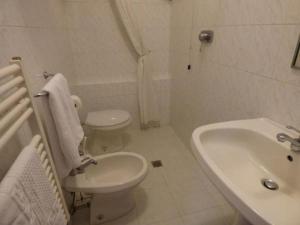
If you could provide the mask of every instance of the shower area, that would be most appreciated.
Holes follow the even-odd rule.
[[[150,121],[150,127],[169,124],[170,92],[169,57],[169,46],[171,9],[169,1],[65,1],[66,17],[74,66],[74,73],[71,80],[73,92],[81,97],[85,105],[84,110],[93,111],[108,108],[123,109],[129,111],[133,118],[133,123],[135,127],[147,128]],[[86,118],[86,111],[80,113],[82,119]]]

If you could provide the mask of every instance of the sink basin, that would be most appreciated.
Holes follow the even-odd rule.
[[[193,133],[191,143],[194,154],[199,161],[204,171],[225,197],[240,213],[243,223],[262,225],[268,224],[277,225],[300,225],[300,153],[291,152],[289,143],[281,143],[276,140],[276,134],[283,132],[293,137],[299,136],[299,134],[285,128],[284,126],[265,118],[256,119],[226,122],[208,125],[197,128]],[[276,190],[272,190],[263,185],[262,179],[270,179],[275,182],[280,187]]]

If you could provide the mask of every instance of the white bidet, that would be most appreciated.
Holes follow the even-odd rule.
[[[148,169],[147,162],[144,157],[134,153],[124,152],[114,153],[93,157],[99,164],[87,167],[84,173],[74,176],[70,176],[65,179],[64,186],[68,191],[89,193],[93,194],[91,205],[90,217],[91,225],[97,224],[112,220],[126,214],[135,207],[134,199],[132,194],[135,187],[144,180]]]

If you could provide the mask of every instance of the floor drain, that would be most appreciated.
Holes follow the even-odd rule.
[[[163,165],[161,160],[154,160],[156,161],[152,161],[151,163],[154,168],[160,167],[164,166]]]
[[[290,155],[288,155],[287,158],[291,163],[293,161],[293,157]]]
[[[97,216],[97,218],[99,221],[104,219],[104,216],[100,214],[100,215]]]
[[[262,179],[262,181],[261,181],[264,187],[265,187],[270,190],[278,190],[279,188],[278,184],[274,181],[270,179]]]

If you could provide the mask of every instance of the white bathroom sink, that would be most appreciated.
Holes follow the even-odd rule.
[[[300,225],[300,153],[291,152],[289,143],[281,143],[277,141],[276,134],[281,133],[285,133],[295,138],[298,134],[285,128],[285,127],[270,120],[264,119],[257,119],[227,122],[208,125],[197,128],[193,133],[191,142],[193,151],[208,176],[233,206],[249,221],[253,224],[262,225],[266,224],[281,225]],[[270,190],[263,186],[262,181],[263,178],[272,179],[279,185],[279,190]],[[287,155],[291,156],[288,161]]]

